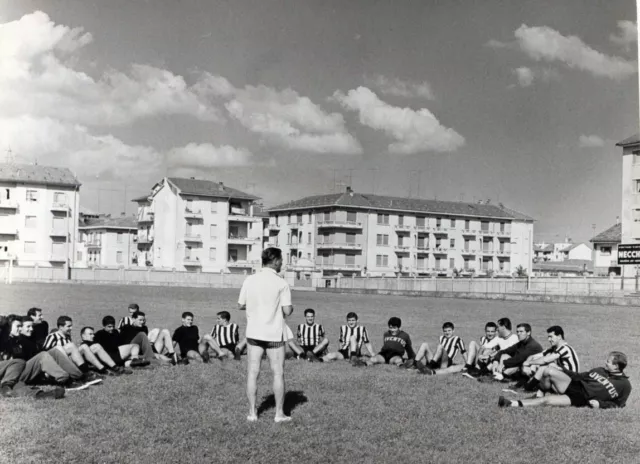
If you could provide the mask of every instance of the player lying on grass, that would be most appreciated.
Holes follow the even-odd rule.
[[[48,351],[54,349],[60,350],[69,356],[70,358],[82,372],[86,372],[92,367],[101,375],[120,375],[121,371],[112,359],[98,343],[92,346],[84,345],[77,346],[71,339],[71,333],[73,326],[72,319],[68,316],[60,316],[57,320],[57,331],[50,333],[45,340],[43,348]]]
[[[217,357],[223,359],[224,355],[219,346],[210,335],[205,335],[200,339],[198,327],[193,324],[194,316],[192,312],[184,312],[181,317],[182,319],[182,325],[176,329],[173,335],[173,340],[177,349],[176,351],[183,359],[208,363],[210,359],[209,349],[213,350]]]
[[[120,326],[120,335],[122,344],[131,344],[132,342],[139,333],[144,333],[152,344],[153,349],[155,354],[155,358],[165,363],[171,363],[175,365],[178,361],[176,353],[174,351],[173,344],[170,333],[164,329],[156,333],[157,338],[153,341],[149,335],[150,333],[146,325],[146,316],[144,312],[136,311]]]
[[[493,372],[494,379],[500,381],[507,377],[511,377],[519,373],[524,362],[531,356],[542,352],[543,348],[531,335],[531,326],[527,323],[522,323],[517,325],[516,332],[519,342],[514,345],[490,355],[488,359],[498,361]]]
[[[127,343],[122,343],[121,337],[119,331],[115,329],[115,317],[108,315],[102,319],[103,329],[96,331],[94,340],[102,346],[118,365],[123,365],[129,367],[144,367],[156,360],[151,345],[145,333],[140,332],[131,340],[127,340]]]
[[[540,387],[545,391],[556,393],[537,398],[518,400],[508,400],[500,395],[498,403],[500,407],[526,407],[547,405],[552,406],[566,406],[599,408],[603,409],[624,407],[632,389],[628,378],[623,372],[627,364],[627,356],[623,353],[615,351],[608,354],[604,367],[598,367],[587,372],[579,373],[563,369],[547,368],[541,380]]]
[[[463,365],[454,366],[453,361],[456,355],[460,352],[466,364],[466,349],[463,340],[454,334],[455,328],[453,322],[445,322],[442,327],[443,333],[439,340],[435,353],[431,351],[427,342],[422,343],[416,355],[415,359],[408,359],[401,367],[408,368],[416,367],[420,373],[431,375],[432,374],[447,374],[462,371]],[[421,360],[425,360],[424,364]]]
[[[139,305],[135,303],[132,303],[128,306],[129,316],[123,318],[119,321],[118,328],[122,334],[123,327],[135,325],[134,320],[139,317],[135,313],[139,313],[145,316],[142,326],[144,327],[144,331],[152,345],[155,353],[161,355],[155,357],[162,361],[166,361],[164,354],[168,356],[174,365],[179,361],[173,349],[172,337],[170,331],[167,329],[156,328],[150,329],[146,326],[146,315],[139,310]]]
[[[388,322],[388,331],[383,334],[383,344],[379,353],[365,361],[356,358],[352,363],[355,366],[371,366],[377,364],[390,364],[398,366],[402,364],[404,354],[410,359],[415,359],[415,353],[413,349],[410,336],[405,332],[400,330],[402,322],[400,318],[396,317],[391,317]]]
[[[364,344],[370,356],[376,356],[373,347],[369,339],[366,327],[358,325],[358,315],[354,312],[349,312],[346,317],[347,324],[340,327],[339,344],[339,350],[336,352],[328,353],[323,357],[323,361],[328,361],[348,359],[362,356],[361,350]]]
[[[239,328],[237,324],[230,322],[231,316],[228,311],[221,311],[217,313],[217,323],[213,328],[210,335],[219,347],[224,357],[232,357],[237,360],[240,360],[241,355],[246,352],[246,339],[240,340],[239,335]]]
[[[323,326],[315,322],[315,309],[308,308],[304,311],[305,323],[299,325],[297,331],[297,335],[299,343],[306,355],[307,360],[313,362],[322,362],[322,357],[326,352],[329,345],[329,341],[325,336],[325,332]]]
[[[546,369],[561,369],[573,372],[578,372],[580,367],[578,357],[575,351],[564,339],[564,330],[559,326],[552,326],[547,329],[548,339],[551,347],[539,354],[530,356],[523,364],[522,369],[523,378],[515,387],[522,387],[528,391],[536,391]]]

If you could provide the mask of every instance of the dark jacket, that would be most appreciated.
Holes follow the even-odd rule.
[[[613,374],[609,372],[603,367],[599,367],[583,373],[577,373],[564,369],[564,372],[572,378],[572,381],[581,383],[586,394],[588,400],[594,399],[598,401],[600,408],[604,409],[613,408],[622,408],[624,407],[632,389],[628,377],[623,374]]]
[[[503,364],[504,368],[509,368],[520,367],[529,356],[543,352],[542,346],[532,337],[529,337],[527,340],[521,341],[510,347],[497,352],[495,359],[499,360],[504,355],[508,355],[511,357],[505,360]]]

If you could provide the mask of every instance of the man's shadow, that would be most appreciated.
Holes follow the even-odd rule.
[[[288,391],[285,395],[283,408],[284,414],[288,416],[297,406],[308,402],[308,399],[302,391]],[[270,409],[275,408],[275,398],[274,394],[270,394],[263,399],[262,402],[258,408],[257,414],[259,415]]]

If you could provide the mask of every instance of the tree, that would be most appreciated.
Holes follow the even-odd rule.
[[[521,265],[517,267],[515,271],[516,276],[521,278],[526,277],[527,277],[527,272],[525,268]]]

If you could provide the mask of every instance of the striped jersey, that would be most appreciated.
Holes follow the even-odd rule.
[[[439,343],[443,348],[446,352],[449,359],[451,360],[455,357],[458,352],[465,353],[466,351],[465,345],[463,341],[460,337],[455,335],[450,338],[446,338],[443,334],[439,339]]]
[[[370,343],[366,328],[363,326],[357,326],[352,328],[347,325],[340,326],[340,334],[339,341],[341,350],[345,350],[349,349],[351,337],[355,336],[357,349],[360,349],[363,343]]]
[[[127,316],[128,317],[123,317],[119,322],[117,328],[119,329],[126,325],[133,325],[133,320],[131,317]]]
[[[57,331],[49,334],[46,338],[43,345],[43,349],[45,351],[57,346],[64,346],[72,342],[71,337],[64,335]]]
[[[496,350],[499,349],[499,338],[496,334],[490,341],[486,336],[482,336],[480,342],[481,340],[481,347],[485,349],[492,349]]]
[[[323,326],[320,324],[314,323],[312,326],[305,323],[298,326],[297,337],[298,335],[299,343],[303,346],[315,346],[319,344],[325,336],[325,332]]]
[[[234,323],[230,323],[230,324],[226,326],[222,325],[214,325],[214,326],[211,332],[211,335],[219,346],[222,348],[231,345],[237,345],[239,340],[239,329],[238,325]]]
[[[556,362],[559,366],[573,372],[579,372],[579,361],[576,353],[574,349],[568,344],[563,345],[558,347],[552,347],[543,352],[543,355],[546,356],[552,354],[558,355]]]

